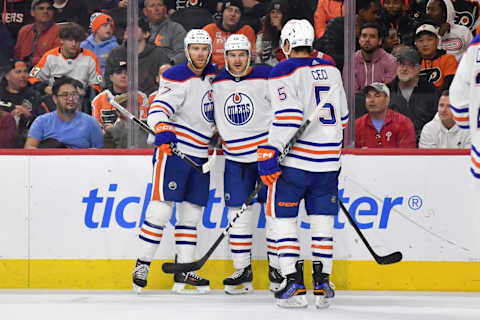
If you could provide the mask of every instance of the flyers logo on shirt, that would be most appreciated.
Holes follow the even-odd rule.
[[[214,111],[213,94],[213,90],[208,90],[204,95],[201,102],[201,106],[202,114],[204,118],[207,122],[213,122],[214,120],[214,114],[213,116]]]
[[[254,105],[250,97],[243,93],[235,92],[229,96],[226,100],[224,107],[224,113],[226,118],[228,122],[234,125],[243,125],[249,122],[252,118],[254,114]]]

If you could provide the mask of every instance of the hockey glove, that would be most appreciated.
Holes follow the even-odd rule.
[[[271,146],[265,145],[264,146],[260,146],[257,150],[258,168],[259,174],[263,183],[270,187],[277,180],[281,173],[281,170],[279,166],[278,159],[279,151],[275,148]]]
[[[172,154],[170,143],[172,142],[176,142],[177,139],[175,133],[173,125],[161,122],[155,126],[155,139],[154,144],[159,147],[160,151],[165,153],[169,156],[173,155]]]

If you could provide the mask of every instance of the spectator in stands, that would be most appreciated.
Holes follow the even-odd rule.
[[[31,14],[34,19],[34,23],[23,26],[19,32],[14,50],[14,57],[17,59],[23,60],[32,65],[37,64],[42,56],[48,51],[56,47],[60,47],[59,26],[54,22],[53,17],[54,13],[52,3],[53,5],[53,0],[34,0],[32,3]]]
[[[60,23],[71,23],[73,22],[79,24],[84,30],[88,30],[89,26],[89,18],[90,16],[88,6],[86,0],[54,0],[53,6],[55,10],[55,22]]]
[[[200,0],[164,0],[164,2],[167,8],[167,12],[170,16],[183,9],[193,7],[205,7],[207,2],[210,2],[205,0],[204,1]]]
[[[415,32],[415,26],[417,22],[408,14],[408,0],[381,0],[381,3],[384,9],[384,13],[382,17],[382,24],[386,27],[388,32],[391,30],[395,30],[398,36],[401,43],[408,45],[413,45]]]
[[[10,105],[6,104],[0,100],[0,148],[13,148],[17,147],[17,129],[15,120],[13,116],[9,111]]]
[[[263,25],[263,32],[261,32],[257,35],[256,44],[256,63],[267,64],[273,66],[285,58],[283,51],[279,48],[280,34],[283,26],[289,19],[288,13],[289,13],[288,0],[273,0],[270,4]]]
[[[459,25],[454,23],[455,15],[455,11],[452,2],[449,0],[430,0],[427,4],[426,10],[427,16],[433,20],[439,27],[438,33],[441,38],[439,49],[443,49],[448,53],[454,55],[459,62],[467,47],[473,39],[471,31],[465,26]]]
[[[92,51],[97,57],[99,61],[102,74],[104,74],[106,61],[111,50],[119,46],[116,38],[113,34],[115,27],[112,17],[103,13],[97,12],[92,14],[91,19],[90,28],[92,32],[87,39],[80,44],[80,47]]]
[[[326,30],[327,24],[331,19],[341,16],[344,16],[345,12],[345,5],[344,0],[318,0],[317,8],[314,14],[314,21],[315,37],[319,38],[323,36]]]
[[[105,135],[105,141],[109,140],[109,144],[105,143],[107,147],[123,148],[127,148],[127,128],[124,122],[124,118],[118,114],[114,106],[108,101],[108,94],[105,90],[96,96],[92,102],[92,114],[97,120],[101,126]],[[118,61],[117,65],[113,66],[112,73],[109,77],[112,84],[112,86],[107,89],[114,95],[126,94],[128,90],[127,65],[126,61]],[[148,104],[147,97],[144,93],[139,91],[138,94],[138,104],[140,119],[146,122],[148,110]]]
[[[344,61],[344,17],[342,16],[330,20],[327,25],[327,28],[323,36],[314,42],[314,48],[331,56],[335,60],[337,67],[341,70],[343,69]],[[376,0],[356,0],[356,19],[355,32],[357,39],[357,44],[360,33],[360,27],[366,23],[378,23],[380,18],[380,11]]]
[[[3,68],[12,57],[13,55],[14,40],[10,33],[9,29],[8,31],[6,24],[0,23],[0,38],[2,42],[2,48],[0,51],[0,68]]]
[[[26,63],[20,60],[10,60],[6,68],[4,76],[0,82],[0,100],[6,103],[10,103],[10,107],[7,111],[14,117],[18,135],[17,147],[23,146],[27,133],[27,128],[33,118],[31,112],[33,103],[36,97],[35,92],[29,85],[28,80],[28,68]]]
[[[255,0],[243,0],[244,8],[244,13],[242,16],[242,21],[247,25],[251,26],[254,30],[256,34],[261,31],[262,22],[262,18],[266,15],[267,11],[268,4],[263,1]]]
[[[300,19],[298,20],[304,19],[308,20],[313,27],[314,23],[314,14],[316,6],[316,2],[313,0],[289,0],[289,7],[291,8],[291,12],[290,15],[292,19]]]
[[[391,55],[381,48],[382,40],[381,28],[379,25],[372,23],[365,23],[360,29],[360,33],[359,44],[361,49],[356,52],[354,57],[355,83],[355,91],[357,92],[361,91],[366,86],[374,82],[390,83],[395,77],[397,67],[395,58]],[[348,70],[344,70],[345,74]]]
[[[441,91],[446,90],[449,88],[454,76],[458,63],[454,56],[446,53],[446,51],[438,49],[438,47],[440,40],[437,28],[433,24],[425,23],[418,27],[416,31],[416,37],[415,44],[422,57],[422,64],[421,75],[426,76],[427,80],[435,85]]]
[[[391,109],[408,117],[413,122],[415,130],[417,144],[419,140],[421,131],[424,125],[433,118],[437,110],[438,91],[434,85],[428,82],[424,77],[419,77],[421,66],[421,55],[412,47],[406,47],[399,50],[397,55],[398,67],[396,72],[397,76],[389,86],[391,91],[390,104]]]
[[[163,0],[145,0],[145,6],[143,12],[150,26],[150,36],[148,40],[149,42],[154,44],[159,47],[164,47],[169,49],[168,56],[171,64],[177,64],[184,63],[186,60],[184,52],[184,45],[183,43],[186,32],[184,28],[178,23],[171,20],[170,19],[167,14],[167,8]]]
[[[27,140],[25,144],[25,149],[33,149],[43,146],[54,147],[89,148],[99,148],[103,147],[103,137],[101,129],[96,119],[91,116],[77,110],[79,106],[79,94],[75,86],[73,79],[68,77],[62,77],[56,80],[52,88],[53,95],[53,99],[57,106],[56,111],[44,114],[35,119],[29,131]],[[46,142],[50,143],[45,146]]]
[[[33,18],[30,13],[32,0],[4,0],[0,2],[0,12],[2,16],[2,20],[1,23],[5,25],[10,32],[11,36],[15,42],[19,31],[22,26],[29,24],[33,22]]]
[[[252,27],[251,27],[240,22],[244,11],[244,7],[241,0],[224,0],[222,8],[222,17],[219,22],[210,24],[202,28],[207,31],[212,39],[213,48],[212,57],[212,63],[216,64],[220,69],[225,65],[224,57],[224,43],[230,34],[243,34],[249,39],[252,48],[255,48],[256,40],[256,36]],[[256,56],[255,51],[252,51],[252,60],[255,60]]]
[[[150,27],[147,21],[143,19],[139,19],[138,36],[138,89],[144,93],[149,94],[159,88],[155,81],[155,77],[161,65],[169,63],[169,58],[167,54],[167,49],[163,47],[158,47],[151,43],[148,43],[147,40],[150,36]],[[120,61],[127,61],[127,48],[128,34],[126,29],[124,36],[125,41],[122,46],[116,48],[111,51],[108,57],[105,72],[105,83],[106,87],[111,87],[110,75],[113,73],[114,66],[118,65]]]
[[[473,0],[458,0],[452,1],[455,11],[455,23],[459,25],[466,26],[474,34],[476,29],[480,24],[480,2]],[[479,34],[477,30],[477,34]]]
[[[37,65],[31,70],[29,79],[30,83],[34,84],[38,91],[42,93],[51,94],[51,87],[56,78],[67,76],[82,82],[84,86],[91,86],[100,93],[100,85],[103,81],[99,62],[95,54],[90,50],[80,48],[80,44],[85,38],[85,32],[81,26],[75,23],[71,23],[62,27],[59,34],[61,41],[61,47],[55,48],[49,51],[42,57]]]
[[[364,92],[366,96],[366,107],[369,112],[355,121],[355,147],[360,148],[416,148],[414,127],[410,119],[403,115],[389,109],[388,107],[390,99],[390,92],[388,88],[385,84],[376,82],[364,88]]]
[[[386,34],[384,39],[383,40],[382,47],[386,52],[391,54],[394,49],[400,45],[401,45],[400,39],[398,35],[398,33],[396,29],[392,27],[388,28],[387,29],[387,34]]]
[[[420,148],[458,148],[469,149],[471,146],[471,137],[468,130],[461,130],[456,123],[453,117],[453,114],[450,108],[449,91],[443,91],[438,103],[438,111],[433,120],[427,123],[424,127],[421,133],[419,145]]]

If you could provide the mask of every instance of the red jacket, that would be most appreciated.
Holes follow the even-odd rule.
[[[357,119],[355,123],[355,147],[360,148],[416,148],[416,139],[414,127],[412,121],[407,117],[389,109],[387,112],[385,120],[380,132],[375,128],[368,113]]]
[[[56,24],[52,24],[51,26],[40,34],[36,46],[35,51],[31,59],[31,64],[36,65],[44,54],[48,51],[56,47],[60,46],[59,30],[59,26]],[[26,58],[32,53],[35,36],[34,28],[35,24],[30,24],[22,27],[19,32],[14,50],[14,55],[16,59],[24,60]]]

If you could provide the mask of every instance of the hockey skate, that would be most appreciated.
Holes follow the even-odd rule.
[[[172,289],[172,292],[180,294],[204,294],[209,292],[210,290],[209,284],[209,280],[200,277],[197,273],[193,271],[194,272],[180,273],[176,273],[174,276],[174,285]]]
[[[315,304],[318,309],[324,308],[328,308],[331,300],[335,295],[334,289],[335,289],[334,285],[329,280],[329,274],[322,273],[322,269],[323,267],[321,261],[313,261],[313,276],[314,288]]]
[[[285,278],[281,275],[280,270],[269,265],[269,272],[270,290],[271,292],[275,292],[279,290],[281,286],[281,285]]]
[[[147,278],[149,271],[150,267],[149,264],[143,263],[142,261],[138,260],[137,260],[135,269],[134,270],[132,274],[133,286],[134,291],[138,294],[140,294],[141,293],[143,288],[147,285]]]
[[[274,293],[276,299],[276,303],[279,307],[290,308],[300,308],[307,307],[308,303],[306,297],[306,290],[304,285],[303,272],[303,260],[297,261],[295,267],[297,272],[287,275],[286,279],[283,281],[280,289]]]
[[[236,270],[231,276],[223,280],[223,283],[225,287],[225,292],[232,295],[239,294],[244,294],[253,292],[252,279],[253,281],[253,274],[251,268],[251,264],[245,268]]]

